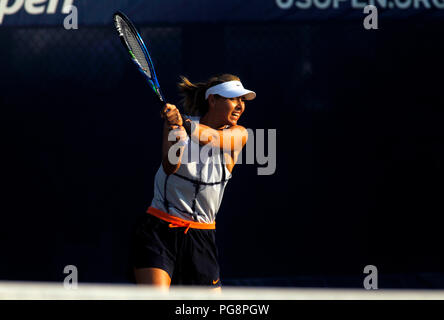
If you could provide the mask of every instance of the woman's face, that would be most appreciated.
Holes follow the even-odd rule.
[[[243,97],[232,98],[216,97],[214,107],[212,110],[214,112],[214,116],[219,120],[225,125],[229,125],[232,126],[236,125],[238,121],[245,109],[245,101]]]

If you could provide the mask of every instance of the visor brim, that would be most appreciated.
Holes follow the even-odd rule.
[[[245,89],[236,89],[232,90],[227,90],[218,94],[221,96],[227,98],[231,98],[244,97],[246,101],[247,100],[254,100],[256,97],[256,93],[252,91]]]

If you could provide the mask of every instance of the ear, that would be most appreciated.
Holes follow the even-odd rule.
[[[208,101],[209,109],[213,109],[214,108],[216,103],[216,99],[214,95],[212,94],[210,94],[208,98]]]

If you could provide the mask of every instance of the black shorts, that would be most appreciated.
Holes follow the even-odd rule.
[[[201,285],[213,287],[217,287],[221,286],[219,265],[218,264],[218,255],[215,238],[215,230],[196,229],[190,228],[185,235],[185,227],[170,228],[169,223],[147,213],[136,229],[133,240],[132,263],[135,269],[144,268],[159,268],[167,272],[172,280],[171,285]]]

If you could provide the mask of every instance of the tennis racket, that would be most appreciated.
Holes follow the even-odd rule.
[[[156,74],[152,60],[144,42],[136,28],[126,15],[119,11],[114,14],[114,22],[123,45],[127,49],[132,60],[136,65],[138,69],[144,76],[150,86],[156,94],[163,107],[167,103],[161,89]]]
[[[138,69],[144,76],[148,83],[155,93],[163,109],[167,102],[161,90],[156,74],[152,60],[147,48],[142,38],[134,25],[124,13],[118,11],[113,16],[115,25],[122,43],[128,51],[132,61],[134,62]],[[180,113],[184,122],[190,119],[182,113]],[[190,129],[186,126],[187,131],[188,133]],[[165,111],[168,112],[169,108]]]

